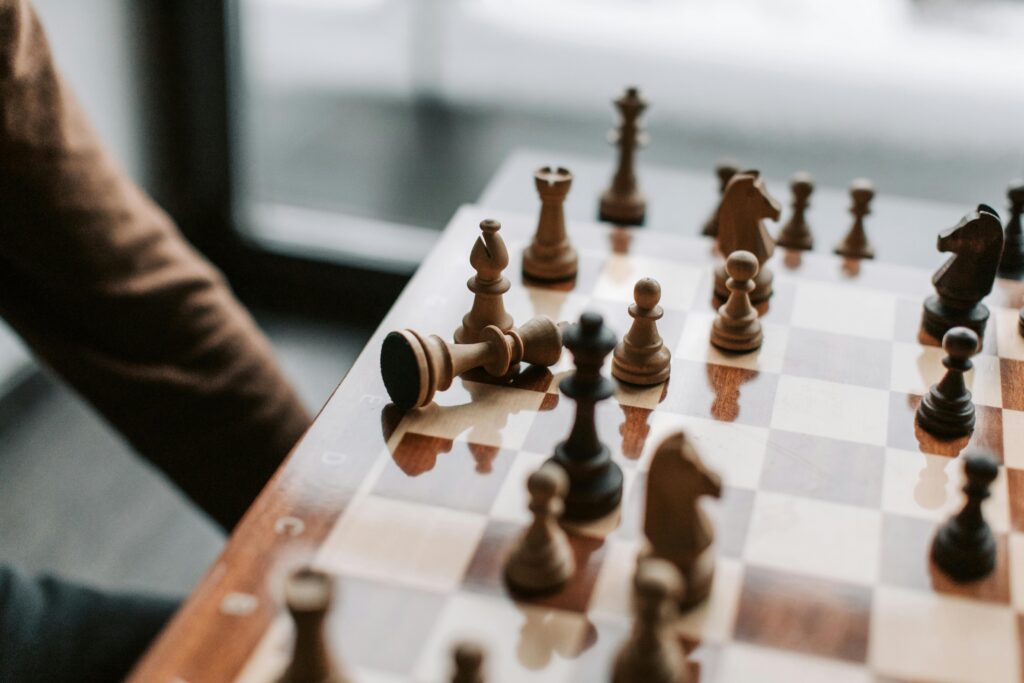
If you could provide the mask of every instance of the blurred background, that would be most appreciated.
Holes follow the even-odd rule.
[[[844,188],[854,176],[869,176],[886,195],[970,207],[983,200],[1003,209],[1007,182],[1024,171],[1024,2],[1009,0],[399,0],[152,0],[35,0],[59,63],[100,132],[131,175],[175,217],[189,238],[226,272],[236,290],[254,310],[311,410],[322,404],[458,205],[476,200],[501,165],[517,149],[542,150],[554,163],[564,158],[613,163],[605,133],[614,121],[610,101],[627,84],[637,84],[652,105],[645,120],[653,143],[640,154],[641,169],[656,167],[711,179],[715,161],[729,155],[782,181],[797,169],[811,170],[822,187]],[[149,468],[141,464],[93,412],[37,366],[12,334],[0,328],[0,560],[30,571],[52,570],[102,586],[185,594],[214,558],[223,539]],[[697,234],[696,225],[666,224],[653,227]]]

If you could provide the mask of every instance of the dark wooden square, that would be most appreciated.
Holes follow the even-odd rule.
[[[1002,402],[1003,407],[1014,410],[1024,410],[1024,361],[1000,358],[1000,367]]]
[[[869,587],[746,565],[735,630],[735,640],[860,663],[866,662],[872,593]]]

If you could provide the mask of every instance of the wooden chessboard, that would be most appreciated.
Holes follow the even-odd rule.
[[[684,428],[726,485],[722,500],[706,502],[717,529],[717,574],[711,599],[676,625],[703,683],[750,681],[1021,682],[1024,640],[1024,342],[1016,328],[1024,285],[999,280],[988,302],[992,312],[983,350],[968,378],[977,406],[978,427],[970,439],[944,443],[915,428],[914,412],[923,392],[942,375],[941,349],[917,339],[922,299],[931,291],[929,271],[874,262],[851,263],[819,254],[777,253],[772,262],[777,286],[764,317],[765,345],[753,355],[728,356],[708,346],[714,256],[708,240],[573,221],[568,229],[580,253],[580,274],[571,288],[524,287],[518,263],[537,216],[463,206],[296,450],[232,537],[222,557],[137,671],[135,680],[273,682],[289,658],[290,626],[280,607],[283,577],[302,561],[338,574],[340,590],[330,636],[355,682],[447,680],[450,646],[459,638],[476,638],[488,648],[490,681],[606,681],[612,655],[629,629],[631,576],[639,541],[647,464],[655,445],[671,431]],[[507,386],[462,377],[427,408],[400,415],[389,405],[377,365],[381,342],[387,331],[407,327],[449,338],[470,305],[468,256],[482,218],[498,218],[512,257],[506,306],[518,324],[537,314],[574,321],[583,310],[598,310],[619,335],[627,330],[634,282],[645,275],[658,279],[663,288],[661,333],[674,354],[668,385],[642,389],[621,386],[598,410],[599,431],[626,475],[622,515],[572,530],[579,571],[564,591],[537,602],[512,599],[500,580],[504,553],[528,520],[524,480],[569,432],[574,405],[557,391],[558,378],[572,368],[568,352],[553,369],[526,369]],[[998,537],[999,558],[996,573],[975,585],[954,585],[928,565],[928,546],[937,524],[960,505],[961,452],[967,445],[989,448],[1002,464],[985,512]]]

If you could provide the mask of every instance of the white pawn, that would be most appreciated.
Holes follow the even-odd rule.
[[[683,581],[677,569],[667,561],[656,558],[646,558],[639,562],[634,582],[634,602],[635,620],[631,634],[622,645],[615,658],[612,683],[688,683],[692,681],[682,647],[671,631],[671,622],[678,612],[676,607],[683,590]]]
[[[657,322],[663,315],[663,309],[659,304],[661,296],[661,285],[653,278],[643,278],[636,282],[634,290],[634,303],[628,309],[633,321],[630,329],[615,349],[611,374],[620,381],[641,385],[655,385],[665,381],[670,374],[671,354],[658,332]]]
[[[750,292],[756,288],[753,281],[759,270],[759,264],[755,255],[749,251],[738,250],[728,256],[725,266],[725,270],[729,277],[726,283],[729,294],[728,300],[719,309],[711,331],[710,340],[713,345],[726,351],[741,352],[752,351],[760,347],[763,341],[762,329],[758,314],[750,300]]]
[[[568,489],[568,478],[565,472],[559,465],[549,462],[533,473],[528,479],[527,486],[530,497],[529,508],[534,516],[530,527],[520,536],[506,564],[505,576],[510,587],[524,594],[538,594],[554,591],[561,587],[575,573],[575,560],[567,535],[557,523],[564,509],[564,497]]]

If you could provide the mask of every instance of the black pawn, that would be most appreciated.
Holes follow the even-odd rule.
[[[966,482],[962,490],[966,496],[966,503],[959,513],[949,519],[939,528],[932,545],[931,556],[936,566],[955,581],[963,582],[981,579],[993,571],[996,561],[996,543],[991,529],[982,514],[981,505],[990,494],[989,489],[998,474],[998,464],[991,454],[984,452],[972,452],[964,456],[964,469]]]
[[[799,250],[810,250],[813,246],[813,237],[806,219],[807,210],[810,204],[810,198],[814,190],[814,180],[807,172],[798,172],[792,177],[790,185],[792,197],[792,216],[780,232],[775,245],[786,249]]]
[[[599,440],[595,420],[595,408],[598,401],[609,398],[614,392],[614,383],[600,373],[606,358],[616,345],[616,336],[604,323],[601,314],[585,311],[577,325],[569,326],[563,335],[564,344],[573,355],[576,371],[562,380],[559,386],[564,394],[575,401],[577,406],[575,420],[568,438],[557,446],[552,460],[563,468],[569,476],[569,489],[565,499],[564,519],[572,521],[594,520],[606,516],[617,508],[622,497],[623,474],[619,466],[612,461],[609,449]]]
[[[943,336],[942,345],[947,354],[942,363],[947,369],[942,379],[930,389],[917,409],[917,422],[926,431],[940,437],[960,437],[971,433],[975,425],[975,408],[972,402],[972,396],[964,381],[964,373],[974,367],[970,359],[978,350],[978,335],[967,327],[954,327]]]
[[[1024,275],[1024,229],[1022,229],[1022,213],[1024,213],[1024,179],[1019,179],[1012,182],[1008,190],[1010,216],[1006,224],[1004,234],[1004,244],[998,272],[1000,276],[1021,279]]]

